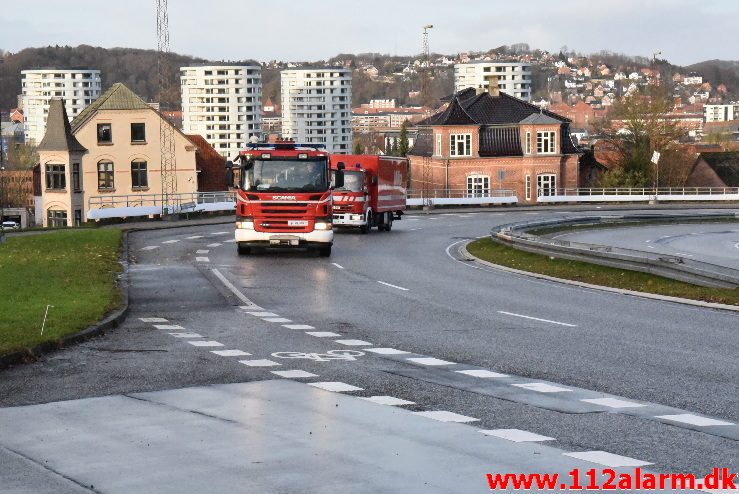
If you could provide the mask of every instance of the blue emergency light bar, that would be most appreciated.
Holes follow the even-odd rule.
[[[317,150],[326,150],[326,144],[306,144],[294,143],[246,143],[246,149],[251,150],[283,150],[288,149],[311,148]]]

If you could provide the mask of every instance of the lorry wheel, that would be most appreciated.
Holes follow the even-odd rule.
[[[239,256],[240,255],[247,255],[251,254],[251,249],[250,247],[239,244],[237,248]]]
[[[326,247],[323,247],[319,249],[319,256],[322,257],[330,257],[332,247],[330,246]]]
[[[360,227],[360,231],[362,234],[366,234],[370,232],[372,227],[373,217],[372,213],[368,212],[367,216],[367,220],[366,224]]]
[[[390,212],[388,213],[387,214],[387,220],[385,224],[385,231],[387,231],[387,232],[391,231],[393,222],[393,214],[394,213]]]

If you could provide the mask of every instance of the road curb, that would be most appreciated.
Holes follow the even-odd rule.
[[[99,335],[111,329],[118,327],[125,319],[129,311],[128,248],[128,235],[129,231],[124,229],[121,248],[119,254],[119,261],[124,268],[118,278],[118,285],[121,298],[121,306],[108,314],[105,318],[77,333],[62,338],[56,341],[46,342],[31,348],[28,348],[4,355],[0,355],[0,369],[5,369],[20,364],[35,362],[42,356],[58,350],[70,345],[76,344]]]
[[[525,271],[507,267],[483,260],[469,253],[466,246],[475,239],[466,242],[461,245],[460,250],[466,257],[486,266],[502,271],[510,273],[579,287],[644,298],[706,308],[735,312],[739,313],[739,306],[734,306],[722,304],[706,302],[676,297],[653,294],[631,290],[608,287],[554,277],[542,274]]]

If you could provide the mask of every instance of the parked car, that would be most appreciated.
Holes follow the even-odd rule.
[[[3,221],[1,227],[0,225],[0,229],[5,230],[14,230],[19,228],[19,224],[13,221]]]

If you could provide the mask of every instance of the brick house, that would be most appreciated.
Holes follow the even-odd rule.
[[[202,136],[193,134],[186,134],[187,138],[196,146],[196,151],[195,155],[196,159],[197,181],[199,192],[219,192],[226,189],[226,177],[225,160],[218,151],[205,140]]]
[[[687,187],[739,187],[739,152],[702,152],[698,157],[687,179],[686,184]]]
[[[519,202],[534,203],[538,195],[555,195],[557,188],[576,188],[578,184],[578,163],[579,153],[572,142],[569,128],[571,120],[498,91],[493,83],[490,92],[468,88],[453,95],[446,109],[419,123],[419,133],[416,143],[408,154],[411,170],[411,192],[420,193],[424,188],[424,180],[429,177],[432,196],[443,197],[448,193],[468,195],[487,194],[496,189],[514,190]],[[425,161],[430,172],[424,175]]]

